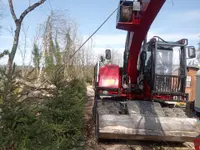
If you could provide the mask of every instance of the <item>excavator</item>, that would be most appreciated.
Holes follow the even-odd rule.
[[[113,64],[111,60],[112,56],[111,50],[107,49],[105,51],[105,57],[98,61],[94,68],[94,88],[95,94],[93,110],[93,117],[95,124],[95,135],[97,140],[110,139],[133,140],[167,141],[180,142],[188,142],[192,141],[198,136],[200,132],[196,118],[186,110],[188,102],[188,95],[185,91],[187,74],[186,76],[187,59],[191,59],[196,57],[196,49],[192,46],[188,46],[188,39],[182,39],[175,41],[167,41],[158,36],[153,37],[147,41],[147,35],[151,25],[165,2],[165,0],[120,0],[119,7],[117,14],[117,18],[116,29],[128,31],[126,40],[122,67],[116,64]]]

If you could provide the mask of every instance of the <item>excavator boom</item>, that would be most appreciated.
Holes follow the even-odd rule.
[[[137,64],[139,52],[140,52],[142,43],[146,37],[149,30],[154,20],[158,14],[160,10],[164,4],[166,0],[139,0],[138,2],[140,3],[141,7],[139,12],[138,17],[133,17],[131,22],[120,22],[120,20],[118,20],[117,27],[119,29],[127,30],[128,31],[126,40],[126,44],[124,56],[125,57],[124,62],[124,70],[128,75],[131,79],[131,83],[136,83],[137,77]],[[123,11],[122,9],[126,9],[126,7],[130,7],[130,5],[128,6],[122,6],[121,5],[121,10],[118,11]],[[122,19],[127,17],[129,16],[124,15]],[[124,1],[120,2],[123,3]],[[117,14],[120,15],[120,13]]]

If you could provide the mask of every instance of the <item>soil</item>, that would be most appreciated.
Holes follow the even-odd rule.
[[[95,130],[94,124],[92,118],[92,111],[94,96],[93,86],[88,86],[87,88],[88,102],[86,103],[85,112],[85,130],[86,146],[86,150],[194,150],[194,146],[193,143],[171,143],[167,142],[143,141],[131,141],[117,140],[107,141],[109,140],[98,142],[96,141],[95,137],[94,128]]]

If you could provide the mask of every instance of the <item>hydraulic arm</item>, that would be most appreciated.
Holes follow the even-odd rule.
[[[142,42],[143,42],[147,35],[147,33],[152,23],[156,17],[165,2],[165,0],[140,0],[132,4],[130,1],[125,2],[121,0],[120,4],[124,2],[124,3],[120,8],[118,15],[120,15],[118,18],[117,28],[120,29],[126,30],[128,31],[126,41],[126,43],[124,55],[124,74],[129,76],[132,84],[135,84],[137,79],[137,66],[138,56],[141,49]],[[129,22],[127,22],[127,18],[131,18]]]

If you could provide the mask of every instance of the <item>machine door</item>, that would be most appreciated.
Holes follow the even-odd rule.
[[[185,78],[185,76],[182,71],[181,62],[181,50],[179,49],[173,50],[175,49],[166,49],[168,50],[162,49],[157,49],[155,55],[155,67],[154,86],[154,92],[158,93],[167,94],[178,94],[183,93],[183,82]]]

